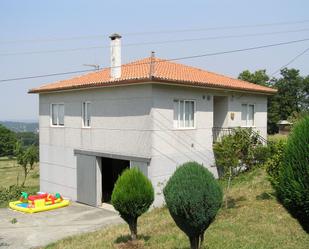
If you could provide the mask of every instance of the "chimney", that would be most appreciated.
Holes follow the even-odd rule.
[[[121,77],[121,37],[119,34],[115,33],[109,36],[109,37],[111,40],[111,65],[110,76],[112,79],[116,79]]]

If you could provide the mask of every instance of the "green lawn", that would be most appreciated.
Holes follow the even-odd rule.
[[[7,188],[10,186],[18,184],[20,185],[23,181],[24,177],[23,168],[17,164],[16,160],[12,159],[4,158],[0,158],[0,188]],[[39,167],[37,163],[33,169],[28,175],[23,191],[30,193],[36,193],[39,189]],[[5,191],[3,193],[0,189],[0,202],[0,208],[8,207],[7,195],[4,195]],[[12,196],[8,198],[12,201],[18,199],[18,194]],[[6,196],[5,200],[2,198]],[[12,190],[11,193],[15,193]]]
[[[274,196],[273,190],[266,178],[266,175],[263,169],[258,169],[240,176],[234,180],[229,196],[228,208],[222,208],[219,213],[215,221],[206,232],[205,236],[204,249],[220,249],[224,248],[229,249],[266,249],[270,248],[287,249],[307,249],[309,244],[309,235],[304,232],[296,220],[290,216],[288,212],[278,203]],[[140,218],[139,223],[138,232],[140,236],[138,241],[133,243],[128,241],[128,235],[129,233],[127,225],[118,225],[107,229],[103,229],[95,232],[71,237],[57,242],[46,247],[50,249],[63,248],[71,249],[86,248],[105,248],[136,249],[140,248],[151,249],[165,248],[182,249],[189,248],[188,240],[173,222],[166,208],[155,209]]]
[[[4,187],[8,187],[12,185],[17,184],[17,180],[18,181],[20,185],[24,179],[23,168],[17,164],[16,160],[12,159],[4,158],[0,158],[0,186]],[[37,163],[34,167],[34,170],[30,172],[27,178],[26,184],[25,185],[30,187],[39,186],[39,167]]]

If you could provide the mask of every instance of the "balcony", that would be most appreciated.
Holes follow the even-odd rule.
[[[213,143],[220,142],[222,138],[223,137],[228,135],[232,135],[235,131],[235,129],[241,129],[248,130],[251,128],[233,127],[225,127],[227,128],[219,127],[213,127],[212,129],[213,139]],[[256,136],[258,140],[257,142],[261,144],[265,145],[267,144],[267,140],[263,137],[257,132],[253,130],[252,129],[252,134]]]

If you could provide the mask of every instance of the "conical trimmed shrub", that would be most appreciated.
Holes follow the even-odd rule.
[[[195,162],[189,162],[180,166],[169,180],[163,191],[167,206],[172,217],[179,228],[188,236],[190,243],[192,249],[198,249],[203,241],[205,231],[213,221],[222,203],[223,194],[220,186],[211,173],[203,166]]]
[[[294,126],[292,132],[289,136],[283,157],[282,165],[279,172],[278,182],[275,187],[278,197],[283,204],[298,221],[309,234],[309,116],[306,116]]]
[[[153,187],[151,183],[145,175],[137,168],[133,168],[125,170],[117,180],[112,194],[111,201],[115,209],[119,212],[121,217],[128,223],[131,233],[131,237],[134,241],[137,237],[137,218],[147,211],[154,200],[154,191]]]

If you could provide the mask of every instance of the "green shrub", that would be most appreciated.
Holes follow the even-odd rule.
[[[258,140],[258,134],[253,132],[251,128],[245,129],[239,128],[235,128],[231,134],[222,137],[221,141],[215,143],[213,147],[217,168],[224,174],[219,176],[225,176],[229,173],[238,174],[240,170],[246,169],[247,170],[251,169],[254,166],[260,161],[264,161],[267,154],[263,159],[263,154],[259,152],[263,149],[261,145]]]
[[[275,188],[279,199],[292,215],[297,218],[305,230],[309,233],[309,114],[293,126],[292,134],[289,135],[286,147],[284,151],[282,166],[279,171],[278,183]]]
[[[21,192],[27,192],[30,194],[35,194],[38,190],[38,188],[36,187],[24,187],[17,185],[13,185],[9,187],[8,188],[0,187],[0,206],[7,206],[8,202],[17,200],[20,198]]]
[[[223,196],[222,191],[218,183],[207,169],[201,165],[195,162],[189,162],[180,166],[169,180],[163,191],[166,203],[167,206],[172,217],[179,228],[189,237],[191,248],[195,249],[199,248],[203,241],[204,233],[205,231],[213,221],[218,211],[222,204],[222,200]]]
[[[274,187],[277,185],[278,181],[279,173],[280,169],[282,166],[284,149],[286,145],[286,140],[282,139],[278,139],[280,140],[275,140],[268,145],[270,155],[264,164],[267,174],[268,172],[270,182]]]
[[[255,164],[259,164],[263,165],[272,155],[271,149],[271,145],[270,144],[266,145],[259,144],[254,148],[253,155],[255,162]]]
[[[237,166],[239,166],[239,155],[240,151],[239,147],[235,145],[235,140],[233,136],[234,135],[230,135],[222,137],[221,141],[214,144],[213,149],[215,157],[216,164],[219,172],[219,176],[221,177],[226,176],[228,172],[232,172],[233,171],[229,169],[237,169]]]
[[[132,168],[124,171],[121,176],[117,179],[112,195],[111,200],[113,207],[119,212],[121,217],[128,223],[131,233],[131,237],[134,241],[137,236],[137,221],[138,217],[147,211],[154,200],[154,192],[153,187],[150,181],[143,174],[138,168]]]

